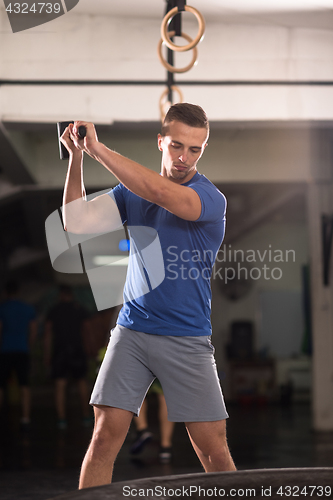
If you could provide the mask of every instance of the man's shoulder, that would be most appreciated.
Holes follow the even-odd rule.
[[[216,199],[226,204],[226,197],[217,186],[204,175],[197,172],[195,176],[192,179],[187,185],[195,189],[200,189],[207,192]]]
[[[204,175],[197,172],[196,174],[187,185],[191,188],[196,191],[200,198],[202,207],[201,215],[197,221],[198,222],[208,222],[220,224],[224,224],[227,203],[224,194]]]
[[[187,184],[189,186],[197,184],[206,186],[212,189],[216,190],[222,194],[218,187],[209,179],[203,174],[199,173],[201,172],[196,172],[196,173],[193,177]]]

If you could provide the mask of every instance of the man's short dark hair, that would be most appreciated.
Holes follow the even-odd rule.
[[[161,135],[163,136],[167,135],[168,131],[168,124],[173,121],[178,121],[192,127],[201,128],[205,128],[207,131],[207,137],[209,133],[209,124],[207,116],[204,110],[200,106],[188,103],[178,103],[171,106],[166,114],[162,124]]]

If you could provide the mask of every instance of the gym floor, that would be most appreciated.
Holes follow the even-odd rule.
[[[46,387],[33,391],[33,407],[31,429],[27,434],[20,431],[19,407],[6,405],[1,414],[0,439],[0,484],[2,500],[47,500],[63,493],[76,490],[81,462],[90,439],[92,429],[82,426],[75,392],[69,396],[69,425],[66,431],[57,430],[53,404],[52,387]],[[333,433],[314,433],[311,424],[311,408],[309,403],[294,403],[287,406],[246,404],[241,405],[229,404],[228,437],[231,452],[238,469],[282,468],[297,467],[333,467]],[[183,424],[176,424],[174,438],[173,459],[170,464],[160,464],[158,458],[159,445],[156,412],[157,407],[154,395],[149,398],[149,418],[154,438],[145,448],[142,453],[134,458],[128,453],[135,436],[135,432],[132,426],[116,462],[113,481],[122,481],[147,477],[203,472],[190,444]]]

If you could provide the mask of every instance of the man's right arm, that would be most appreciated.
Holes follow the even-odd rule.
[[[83,178],[83,151],[76,148],[71,138],[71,133],[73,125],[71,124],[64,132],[61,139],[62,143],[65,145],[69,152],[69,165],[65,183],[62,209],[64,226],[65,230],[76,234],[105,233],[112,231],[122,226],[121,219],[118,208],[113,198],[106,194],[101,195],[88,202],[86,199],[86,195]]]

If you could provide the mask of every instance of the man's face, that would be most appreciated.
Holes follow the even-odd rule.
[[[158,135],[158,146],[162,153],[162,176],[167,177],[171,180],[179,184],[189,181],[195,174],[197,170],[196,167],[197,163],[201,157],[207,144],[207,130],[203,128],[192,127],[177,121],[171,121],[168,126],[168,133],[164,136]]]

